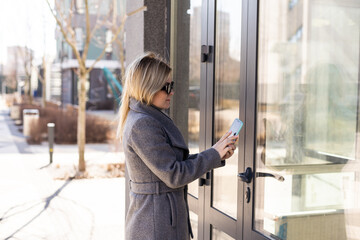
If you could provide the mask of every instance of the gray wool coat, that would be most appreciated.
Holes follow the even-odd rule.
[[[198,154],[190,155],[188,148],[180,132],[171,119],[164,113],[155,107],[146,105],[131,98],[130,108],[124,128],[123,137],[123,143],[130,188],[130,204],[126,217],[125,236],[126,240],[184,240],[190,239],[191,229],[187,199],[187,184],[195,180],[211,169],[224,166],[225,162],[221,160],[217,151],[211,148]]]

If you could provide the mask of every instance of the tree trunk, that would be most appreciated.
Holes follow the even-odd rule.
[[[84,171],[86,170],[86,166],[84,157],[85,145],[86,134],[85,130],[86,124],[86,113],[85,109],[86,103],[86,76],[85,71],[80,70],[79,79],[80,77],[80,81],[79,102],[78,114],[77,135],[77,140],[79,152],[79,171]]]
[[[47,83],[46,74],[46,64],[45,57],[43,57],[43,68],[42,85],[42,105],[45,109],[46,105],[46,81]]]
[[[28,76],[28,90],[29,104],[32,104],[32,99],[31,84],[31,76],[32,75]]]

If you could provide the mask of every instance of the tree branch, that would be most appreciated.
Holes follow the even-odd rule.
[[[85,0],[85,6],[86,24],[86,37],[85,42],[84,49],[82,57],[83,62],[85,62],[86,61],[89,48],[91,38],[90,23],[89,8],[88,4],[88,0]]]
[[[59,19],[54,12],[50,5],[49,0],[46,0],[47,3],[51,12],[55,19],[66,42],[69,44],[73,51],[77,59],[80,66],[78,67],[84,66],[85,68],[85,64],[83,63],[78,50],[75,44],[69,40],[69,39],[62,24]]]
[[[146,8],[148,7],[144,6],[139,8],[138,9],[133,11],[128,14],[125,14],[125,16],[124,23],[126,19],[126,18],[131,16],[141,11],[145,11],[148,9]]]
[[[118,49],[119,53],[119,57],[121,68],[121,81],[123,81],[125,74],[125,67],[124,63],[125,59],[124,60],[123,44],[123,32],[120,36],[120,39],[117,38],[116,41],[117,45],[118,43],[119,51]]]
[[[67,21],[67,26],[68,30],[70,33],[74,41],[76,38],[76,37],[74,32],[72,28],[72,24],[73,12],[75,1],[73,0],[71,0],[71,5],[69,11],[69,15]]]
[[[28,49],[26,46],[24,51],[19,47],[16,49],[18,54],[21,56],[23,63],[23,67],[25,72],[26,78],[30,78],[29,77],[31,74],[32,59],[31,52],[29,57]]]
[[[98,20],[100,17],[100,7],[98,7],[97,15],[96,19],[96,23],[94,27],[91,32],[90,37],[91,38],[92,38],[96,31],[101,25],[105,25],[106,21],[106,18],[100,22],[100,25]],[[106,16],[110,14],[111,10],[111,8],[109,8],[109,11],[107,15]],[[102,0],[101,2],[103,2]],[[99,5],[101,5],[100,3]]]
[[[90,67],[90,68],[87,69],[86,73],[88,73],[93,69],[95,65],[104,55],[106,51],[106,48],[111,44],[117,39],[118,35],[122,30],[124,27],[125,22],[127,18],[141,11],[146,11],[147,7],[145,6],[139,8],[138,9],[133,11],[128,14],[125,14],[122,21],[120,26],[118,28],[110,42],[106,43],[105,48],[104,46],[103,50],[99,56]]]
[[[60,7],[59,2],[55,1],[55,3],[54,3],[58,14],[60,15],[59,21],[62,23],[63,22],[65,22],[65,26],[68,31],[70,34],[73,40],[75,39],[75,34],[72,28],[71,27],[71,14],[70,14],[68,19],[65,18],[63,12],[61,10],[61,5]]]

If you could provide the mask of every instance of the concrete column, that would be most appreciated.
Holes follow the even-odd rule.
[[[146,51],[152,51],[157,53],[169,60],[169,55],[168,44],[170,36],[168,18],[168,0],[141,0],[139,1],[127,0],[126,7],[126,12],[128,13],[144,6],[148,7],[146,11],[138,13],[128,18],[125,25],[126,37],[125,43],[126,53],[126,63],[129,64],[139,55]]]
[[[173,70],[173,79],[175,83],[175,92],[170,110],[170,116],[181,132],[186,142],[188,143],[188,117],[189,95],[189,55],[190,33],[190,15],[186,13],[190,6],[190,0],[182,0],[180,1],[174,1],[174,2],[171,8],[171,14],[172,18],[171,27],[171,63]]]
[[[129,17],[126,21],[125,26],[126,35],[125,44],[126,53],[125,64],[128,65],[141,54],[147,51],[152,51],[157,53],[166,59],[169,59],[169,43],[170,39],[168,11],[170,0],[141,0],[137,1],[131,0],[126,0],[126,12],[129,13],[143,6],[147,6],[147,11],[138,13]],[[127,172],[125,172],[125,180],[126,184],[125,188],[126,192],[125,201],[125,209],[128,210],[129,204],[129,187],[128,182],[129,180]]]

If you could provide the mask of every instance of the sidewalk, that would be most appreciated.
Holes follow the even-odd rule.
[[[36,145],[28,145],[24,137],[19,133],[8,115],[8,110],[5,106],[0,96],[0,223],[0,239],[62,239],[123,239],[125,215],[124,211],[125,191],[124,178],[103,178],[63,180],[54,180],[54,175],[50,169],[57,165],[77,165],[77,145],[54,145],[54,153],[53,164],[49,166],[48,144]],[[86,148],[87,169],[100,164],[113,163],[124,161],[122,154],[113,152],[113,147],[108,144],[88,144]]]

